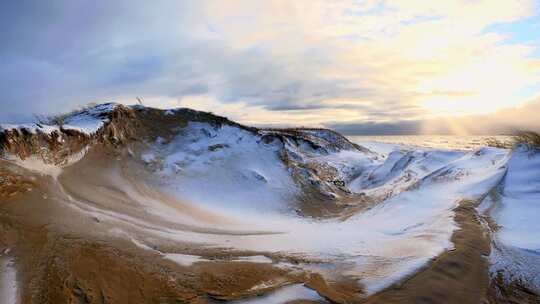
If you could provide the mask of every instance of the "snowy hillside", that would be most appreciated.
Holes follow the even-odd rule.
[[[264,299],[301,299],[353,303],[385,292],[416,273],[430,271],[446,255],[463,251],[455,232],[469,233],[472,225],[491,237],[491,254],[488,262],[492,281],[502,277],[509,283],[520,282],[532,289],[539,288],[540,240],[538,221],[540,193],[540,153],[522,147],[512,151],[486,147],[472,151],[458,151],[395,147],[371,145],[372,150],[351,142],[336,132],[322,129],[261,129],[244,126],[212,114],[185,109],[161,110],[139,106],[129,107],[113,104],[106,104],[65,116],[61,125],[2,125],[0,141],[2,159],[0,164],[10,182],[2,188],[7,214],[19,220],[22,212],[28,213],[21,225],[48,227],[63,240],[93,240],[120,250],[136,250],[124,256],[135,256],[163,268],[150,273],[188,273],[195,285],[203,281],[200,267],[207,265],[214,272],[238,265],[266,270],[241,272],[261,275],[237,286],[228,279],[217,282],[217,286],[234,286],[234,292],[223,293],[192,287],[197,297],[211,295],[217,299],[245,298],[280,289]],[[17,261],[4,276],[12,276],[19,260],[11,256],[8,261]],[[3,284],[2,293],[12,297],[13,291]],[[36,204],[31,208],[17,200]],[[21,187],[13,188],[26,178]]]
[[[521,146],[513,151],[507,164],[508,168],[505,178],[496,191],[484,201],[480,210],[494,218],[497,226],[494,236],[494,247],[490,257],[492,265],[491,269],[493,276],[502,275],[506,280],[519,281],[528,287],[540,292],[540,223],[539,219],[540,213],[540,152]]]

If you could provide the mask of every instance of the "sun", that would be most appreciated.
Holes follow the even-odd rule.
[[[419,104],[431,113],[436,115],[457,116],[492,113],[507,107],[514,107],[519,104],[522,99],[515,95],[515,87],[510,82],[506,83],[502,82],[497,76],[479,75],[469,69],[460,73],[456,73],[443,77],[431,79],[421,84],[420,87],[421,96],[419,98]]]
[[[444,95],[432,97],[421,100],[420,104],[424,108],[431,114],[438,116],[459,116],[485,114],[493,113],[505,108],[514,107],[519,104],[518,99],[511,94],[504,91],[493,90],[493,92],[486,92],[475,94],[460,96],[456,96]]]

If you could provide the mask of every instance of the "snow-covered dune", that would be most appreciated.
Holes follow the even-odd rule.
[[[492,263],[491,270],[494,276],[501,275],[507,280],[520,282],[530,288],[540,291],[540,153],[536,150],[522,145],[513,151],[507,164],[508,168],[506,175],[497,192],[487,198],[480,209],[494,218],[498,227],[494,234],[494,247],[490,259]]]
[[[164,143],[162,138],[158,138],[141,157],[144,162],[157,167],[156,174],[162,178],[164,189],[173,194],[210,208],[224,212],[236,210],[240,211],[267,212],[287,208],[287,203],[292,201],[294,196],[299,191],[286,167],[279,158],[279,144],[272,142],[266,143],[252,133],[235,127],[225,126],[218,128],[202,123],[191,123],[169,142]]]
[[[155,184],[164,192],[225,216],[233,222],[245,224],[244,229],[267,232],[262,234],[237,236],[216,234],[178,233],[171,232],[166,238],[251,251],[286,254],[343,269],[342,274],[358,279],[369,292],[375,292],[411,273],[445,250],[452,248],[450,238],[455,227],[452,210],[462,199],[480,199],[500,182],[504,174],[508,151],[486,148],[468,153],[447,151],[423,151],[407,152],[395,151],[385,158],[379,158],[368,152],[359,150],[318,150],[305,143],[291,145],[289,141],[263,141],[259,135],[230,126],[217,127],[203,123],[191,123],[167,143],[160,137],[141,153],[140,159],[154,170],[159,179]],[[374,206],[345,219],[312,219],[299,216],[293,211],[295,196],[301,195],[302,188],[291,176],[292,169],[282,162],[279,156],[285,148],[299,164],[318,165],[316,172],[333,172],[332,178],[345,180],[343,188],[353,196],[358,194],[384,196],[384,200]],[[349,204],[362,204],[363,200],[353,200]]]
[[[500,228],[493,232],[494,248],[491,253],[492,273],[502,271],[510,278],[529,282],[532,287],[539,286],[540,227],[536,218],[540,213],[540,158],[537,152],[520,148],[513,151],[486,147],[471,152],[385,146],[378,152],[353,143],[334,131],[318,129],[260,129],[243,126],[212,114],[183,109],[163,110],[108,104],[66,116],[62,126],[45,125],[2,126],[1,137],[3,161],[27,171],[32,179],[53,177],[46,185],[54,198],[48,201],[49,206],[83,219],[60,221],[57,214],[51,213],[50,219],[58,230],[103,239],[125,240],[147,254],[156,255],[160,262],[173,263],[186,268],[205,262],[221,260],[263,264],[293,272],[322,275],[326,281],[353,280],[366,297],[376,293],[418,271],[443,253],[454,249],[452,237],[459,226],[455,219],[455,209],[464,201],[484,202],[479,210],[491,215]],[[309,299],[316,296],[298,285],[292,285],[274,297],[292,299],[291,292],[299,292]],[[96,229],[87,229],[78,222],[90,224]],[[296,279],[288,283],[304,282]]]

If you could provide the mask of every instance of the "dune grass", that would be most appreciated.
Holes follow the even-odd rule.
[[[540,133],[532,131],[515,131],[511,138],[511,140],[505,141],[500,140],[496,138],[488,138],[485,142],[486,146],[498,148],[503,149],[512,149],[518,146],[525,146],[529,149],[534,150],[540,150]]]
[[[530,149],[539,150],[540,150],[540,133],[539,133],[532,131],[518,131],[514,137],[514,141],[516,145],[524,145]]]
[[[485,140],[485,145],[491,147],[493,147],[501,149],[509,149],[513,148],[514,144],[514,142],[512,141],[504,141],[494,138],[489,138]]]
[[[73,115],[80,113],[97,106],[100,104],[93,102],[83,105],[66,113],[49,115],[39,115],[35,114],[33,115],[37,123],[45,125],[52,125],[63,126],[66,118]]]

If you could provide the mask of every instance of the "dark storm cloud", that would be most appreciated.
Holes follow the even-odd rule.
[[[349,123],[339,123],[327,124],[326,127],[333,129],[347,135],[403,135],[426,134],[454,134],[458,131],[471,134],[483,135],[504,134],[511,134],[521,130],[528,130],[540,132],[540,127],[538,124],[538,113],[540,113],[540,99],[535,99],[518,108],[506,108],[490,114],[484,115],[472,115],[455,118],[414,120],[387,122],[370,122],[360,121]],[[457,125],[460,130],[455,130]]]
[[[399,135],[420,134],[422,123],[419,121],[398,121],[396,122],[369,122],[347,123],[340,123],[325,125],[329,128],[337,131],[343,134],[348,135]]]

